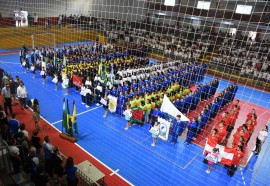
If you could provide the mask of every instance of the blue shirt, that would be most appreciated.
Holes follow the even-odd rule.
[[[75,174],[77,170],[77,167],[73,167],[75,166],[72,167],[68,169],[69,168],[65,167],[66,174],[66,178],[70,180],[76,180],[77,178],[76,179],[76,174]]]
[[[12,133],[16,136],[18,135],[18,130],[19,124],[18,120],[14,119],[10,119],[12,120],[8,120],[10,121],[8,122]]]

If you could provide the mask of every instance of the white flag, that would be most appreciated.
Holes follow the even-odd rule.
[[[181,115],[181,121],[187,121],[189,122],[190,120],[176,108],[166,95],[165,94],[163,100],[160,110],[162,112],[167,113],[172,116],[175,117],[178,115]]]

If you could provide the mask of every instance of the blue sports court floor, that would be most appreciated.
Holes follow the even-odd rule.
[[[72,110],[71,103],[75,99],[77,107],[77,119],[79,127],[79,137],[78,144],[114,170],[119,169],[119,174],[135,185],[145,186],[158,185],[164,186],[167,185],[224,185],[270,185],[270,179],[266,176],[270,176],[270,143],[269,136],[263,147],[262,152],[259,157],[252,157],[247,167],[243,169],[239,167],[235,175],[231,178],[226,174],[228,170],[220,166],[214,166],[213,171],[209,174],[206,173],[207,165],[202,163],[203,157],[203,149],[195,144],[189,146],[183,145],[184,139],[180,138],[178,143],[175,147],[167,142],[159,140],[156,147],[151,146],[152,139],[147,126],[140,127],[135,125],[128,131],[124,130],[126,124],[124,119],[116,117],[114,114],[110,114],[107,118],[103,119],[103,108],[94,105],[87,109],[81,104],[79,92],[71,90],[69,96],[64,96],[64,90],[54,90],[54,85],[51,81],[51,77],[47,79],[47,84],[43,85],[41,77],[37,74],[37,78],[32,78],[32,73],[24,73],[24,69],[20,66],[18,53],[8,55],[0,55],[0,66],[15,77],[17,74],[23,80],[28,91],[30,98],[36,98],[40,101],[41,115],[54,126],[61,130],[61,126],[63,99],[65,97],[69,99],[70,109]],[[236,97],[249,102],[263,106],[269,110],[270,106],[270,94],[240,85]],[[230,82],[222,80],[218,89],[218,93],[230,84]],[[204,81],[209,82],[213,77],[207,76]]]

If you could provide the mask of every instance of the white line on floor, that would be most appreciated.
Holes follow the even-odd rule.
[[[77,114],[76,116],[78,116],[91,111],[101,107],[103,106],[98,106],[100,107],[96,107],[85,111]],[[61,120],[51,123],[51,125],[54,125],[63,121],[64,120]]]

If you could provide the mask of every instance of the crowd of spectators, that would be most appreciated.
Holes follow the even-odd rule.
[[[11,107],[19,107],[17,98],[12,96],[12,87],[17,89],[16,95],[27,93],[21,89],[24,87],[21,79],[17,76],[15,80],[9,75],[1,69],[2,76],[0,84],[2,88],[1,95],[4,105],[0,104],[0,137],[8,147],[8,150],[11,163],[11,168],[14,174],[22,173],[23,172],[30,175],[31,181],[34,185],[50,185],[54,183],[54,185],[77,185],[78,181],[78,177],[76,171],[77,170],[74,166],[73,160],[70,156],[65,162],[65,157],[60,153],[59,149],[51,144],[49,136],[45,136],[44,140],[40,138],[43,134],[41,134],[42,129],[37,124],[37,114],[39,115],[38,101],[35,99],[33,104],[29,104],[33,109],[33,119],[36,124],[36,129],[32,131],[28,131],[31,120],[26,123],[21,123],[21,121],[17,119],[18,111],[15,113]],[[21,109],[23,110],[28,108],[25,103],[26,101],[19,97]],[[9,100],[8,104],[5,103]]]

